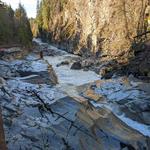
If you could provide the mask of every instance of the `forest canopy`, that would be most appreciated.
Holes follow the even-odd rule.
[[[24,46],[27,46],[31,45],[32,37],[32,33],[30,28],[30,24],[25,10],[21,3],[15,11],[10,6],[6,4],[1,1],[0,2],[0,45],[11,44],[20,44]]]

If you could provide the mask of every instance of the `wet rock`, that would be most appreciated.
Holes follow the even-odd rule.
[[[3,109],[3,114],[5,131],[8,148],[11,150],[26,149],[33,149],[37,150],[42,149],[55,149],[60,150],[64,149],[85,150],[101,150],[131,149],[150,150],[146,141],[148,141],[149,135],[148,125],[149,107],[148,86],[143,90],[139,85],[140,83],[131,82],[126,78],[121,78],[109,80],[101,80],[91,84],[81,85],[80,87],[72,85],[67,85],[60,88],[59,85],[55,87],[53,83],[48,83],[49,80],[57,82],[57,77],[51,65],[47,62],[43,60],[38,60],[33,56],[25,60],[15,61],[7,63],[15,75],[11,78],[5,81],[7,85],[0,89],[0,103]],[[84,102],[79,104],[80,98],[84,98]],[[61,91],[63,87],[65,90],[67,94]],[[84,77],[80,82],[85,80],[85,74]],[[54,69],[61,69],[54,66]],[[80,91],[84,92],[79,95]],[[99,78],[91,78],[95,80]],[[70,94],[71,97],[66,96]],[[88,83],[86,80],[85,82],[82,83]],[[89,78],[87,73],[87,78]]]
[[[19,52],[23,50],[19,47],[14,47],[10,48],[4,49],[5,52],[9,54],[10,53]]]
[[[130,145],[128,145],[124,143],[120,143],[121,149],[122,150],[135,150],[135,148]]]
[[[44,83],[48,84],[52,84],[54,85],[58,83],[57,77],[56,74],[51,65],[47,64],[49,63],[43,60],[27,60],[29,61],[23,60],[19,60],[17,61],[13,61],[7,66],[3,65],[1,66],[2,70],[1,72],[0,70],[0,74],[2,74],[2,77],[22,77],[22,80],[29,83],[38,84],[44,84]]]
[[[140,88],[138,89],[145,91],[149,96],[150,94],[150,84],[148,83],[140,83],[138,87]]]
[[[150,109],[149,112],[143,112],[142,114],[143,122],[146,124],[150,125]]]
[[[17,112],[17,108],[15,108],[15,106],[11,104],[6,104],[8,105],[4,105],[3,108],[9,111],[14,113]]]
[[[101,77],[105,79],[110,79],[114,74],[115,73],[117,72],[117,66],[118,68],[116,60],[112,60],[105,63],[101,63],[103,64],[99,67],[99,72],[98,72]]]
[[[33,135],[31,134],[33,133],[27,133],[21,132],[21,134],[23,137],[28,139],[32,141],[33,142],[38,142],[40,140],[38,139]]]
[[[69,65],[69,62],[68,61],[64,61],[59,64],[57,64],[57,67],[65,65]]]
[[[100,108],[104,106],[108,107],[106,108],[111,108],[112,111],[119,115],[125,114],[123,115],[128,118],[130,119],[124,119],[125,122],[133,125],[132,127],[139,131],[140,131],[141,128],[142,133],[147,135],[149,133],[148,129],[149,121],[149,113],[150,109],[149,94],[148,90],[149,84],[147,83],[142,83],[137,80],[132,81],[132,79],[128,80],[127,78],[119,78],[111,80],[113,79],[103,81],[103,80],[96,83],[89,87],[88,91],[87,88],[83,94],[84,95],[91,101],[92,105],[96,107],[96,108]],[[102,100],[106,98],[106,102],[105,100],[104,103],[100,101],[96,102],[95,99],[99,96],[103,96]],[[89,88],[93,92],[88,92]],[[98,95],[95,97],[90,95],[94,95]],[[129,122],[133,122],[134,123],[129,123]],[[145,128],[147,128],[146,132]],[[87,94],[87,93],[90,93],[91,94]]]
[[[2,52],[1,51],[0,53],[2,53],[2,57],[0,57],[4,60],[8,60],[8,61],[16,59],[19,59],[26,55],[28,52],[28,50],[25,50],[19,47],[14,47],[10,48],[4,48]]]
[[[22,81],[34,84],[45,84],[46,82],[45,83],[45,78],[41,78],[41,76],[39,75],[32,75],[25,77],[21,78]],[[48,81],[47,83],[49,83]],[[32,74],[32,73],[31,72],[31,74]]]
[[[39,60],[39,55],[38,55],[35,53],[31,53],[31,54],[26,56],[25,59],[26,60],[30,61],[34,61]]]
[[[71,69],[75,70],[79,70],[82,69],[82,66],[80,62],[74,62],[71,67]]]
[[[84,92],[83,96],[91,100],[103,102],[107,101],[105,100],[107,99],[103,98],[105,97],[97,93],[95,93],[95,91],[90,88],[88,89]]]
[[[106,108],[102,108],[96,111],[94,110],[80,110],[78,114],[77,114],[79,118],[83,121],[87,123],[87,126],[93,130],[93,134],[94,132],[96,137],[98,128],[99,129],[104,132],[104,134],[108,135],[109,136],[115,137],[119,140],[123,141],[129,145],[130,145],[135,148],[133,149],[138,149],[139,147],[138,143],[140,140],[140,148],[141,146],[143,150],[146,146],[148,150],[148,148],[146,145],[146,139],[143,135],[129,127],[121,121],[110,111]]]
[[[82,63],[82,67],[85,68],[89,68],[96,64],[96,60],[95,59],[91,57],[92,58],[86,59],[85,59],[80,63]]]
[[[1,77],[0,78],[0,87],[2,87],[2,86],[6,85],[6,81]]]
[[[134,100],[134,97],[132,100],[129,95],[128,97],[124,99],[117,102],[118,106],[119,113],[120,112],[125,113],[126,117],[127,117],[133,120],[139,122],[137,123],[141,123],[145,125],[149,125],[149,118],[146,118],[147,115],[145,114],[145,119],[143,115],[145,113],[148,113],[150,109],[149,104],[150,104],[149,101],[145,100],[141,100],[141,98]]]
[[[19,80],[10,80],[6,82],[10,92],[12,92],[13,96],[17,97],[19,98],[14,98],[13,102],[9,102],[9,108],[14,111],[19,109],[22,112],[17,115],[10,115],[4,117],[5,124],[6,138],[8,142],[8,148],[11,150],[15,150],[20,147],[30,149],[28,148],[35,149],[35,147],[42,148],[52,149],[53,147],[59,150],[70,147],[72,149],[79,149],[83,150],[88,146],[87,150],[91,150],[93,147],[97,150],[102,150],[107,147],[112,150],[117,147],[118,148],[120,143],[120,139],[116,140],[110,133],[106,133],[109,139],[100,137],[104,137],[104,133],[99,130],[104,129],[103,125],[105,126],[108,124],[103,124],[100,129],[96,131],[94,127],[89,129],[89,124],[85,121],[84,123],[81,118],[76,115],[80,109],[84,111],[86,109],[82,105],[70,97],[67,97],[61,98],[60,90],[56,89],[54,90],[51,86],[45,85],[40,86],[35,84],[27,83],[23,82]],[[4,113],[6,111],[10,114],[11,111],[7,109],[4,109]],[[98,115],[93,115],[91,119],[94,120]],[[91,106],[93,111],[92,114],[95,114],[95,108]],[[4,106],[3,101],[1,106]],[[83,116],[88,117],[87,114]],[[92,116],[89,112],[88,115]],[[126,141],[122,138],[123,142]],[[17,105],[13,105],[14,102]],[[103,114],[100,115],[103,116]]]
[[[26,76],[31,75],[32,71],[33,73],[35,72],[39,72],[46,71],[48,66],[48,65],[44,60],[28,61],[22,60],[24,61],[14,61],[12,65],[12,68],[13,66],[15,70],[16,68],[16,71],[20,72],[20,74],[22,73],[22,76]],[[23,74],[23,73],[27,73],[26,72],[30,74],[24,75]]]
[[[0,65],[0,77],[4,78],[8,78],[14,76],[14,74],[11,69],[11,68],[8,63],[7,63],[3,61],[3,63],[1,60]]]
[[[90,70],[86,67],[87,68],[83,68],[83,71],[88,71]]]
[[[140,145],[144,145],[144,137],[139,133],[126,125],[121,121],[110,111],[106,109],[98,110],[91,105],[91,107],[85,107],[70,97],[66,97],[62,98],[58,96],[60,92],[59,90],[53,90],[52,86],[44,85],[39,86],[37,85],[23,82],[18,80],[12,81],[7,81],[7,85],[14,95],[19,97],[14,99],[16,105],[12,106],[15,108],[11,108],[12,102],[9,104],[11,109],[15,111],[17,104],[22,113],[17,114],[20,116],[12,115],[11,118],[7,117],[4,119],[6,127],[6,137],[8,142],[8,146],[10,150],[15,150],[20,147],[25,148],[23,147],[34,149],[35,147],[42,148],[52,149],[53,147],[59,150],[64,148],[69,147],[73,149],[79,149],[83,150],[88,146],[87,150],[91,150],[93,147],[97,150],[102,150],[105,148],[112,150],[116,148],[120,147],[120,141],[129,145],[133,147],[138,148],[137,141],[140,141]],[[97,97],[91,95],[91,91],[87,92],[87,97],[89,96],[97,98]],[[98,82],[96,86],[92,86],[92,91],[99,85]],[[113,85],[109,87],[111,89]],[[12,148],[12,144],[13,146],[15,149]],[[29,103],[27,104],[27,100]],[[4,112],[6,111],[4,108]]]

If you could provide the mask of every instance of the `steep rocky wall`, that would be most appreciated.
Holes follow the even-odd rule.
[[[48,31],[49,33],[48,37],[51,42],[53,41],[63,48],[67,49],[69,51],[76,53],[85,54],[89,54],[89,52],[93,52],[102,51],[106,54],[117,56],[129,50],[133,41],[133,37],[135,36],[143,30],[143,26],[144,14],[148,0],[67,0],[63,1],[63,6],[62,4],[62,0],[55,1],[55,6],[53,1],[49,1],[51,8]]]

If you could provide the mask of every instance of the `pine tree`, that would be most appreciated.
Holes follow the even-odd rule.
[[[14,13],[11,7],[7,5],[3,4],[5,3],[0,3],[1,4],[0,7],[0,44],[2,44],[9,43],[13,38],[14,30],[13,26],[14,28],[14,19],[13,17]]]
[[[43,23],[43,19],[42,14],[43,8],[42,10],[43,6],[43,2],[41,1],[40,3],[38,13],[37,11],[36,21],[40,29],[41,27],[42,29]]]
[[[32,33],[30,28],[30,24],[26,14],[26,12],[23,6],[20,3],[18,9],[14,12],[12,8],[4,3],[0,1],[0,44],[4,44],[2,45],[9,44],[17,44],[15,43],[19,44],[19,43],[25,46],[27,46],[31,45],[32,37]]]
[[[38,15],[40,8],[40,4],[39,0],[37,0],[37,8],[36,6],[37,13]]]
[[[64,8],[65,5],[67,4],[68,0],[43,0],[40,2],[40,6],[36,8],[39,8],[37,13],[36,22],[38,25],[38,32],[40,36],[45,37],[45,33],[46,34],[51,31],[51,26],[49,26],[53,24],[53,22],[54,18],[52,17],[54,17],[56,13],[60,13]],[[47,35],[46,36],[47,38]]]
[[[26,12],[24,8],[20,3],[18,9],[16,9],[15,13],[15,17],[17,21],[18,25],[18,26],[17,30],[18,28],[17,35],[20,43],[27,46],[31,45],[32,38],[32,34],[29,21],[27,17],[27,16]]]

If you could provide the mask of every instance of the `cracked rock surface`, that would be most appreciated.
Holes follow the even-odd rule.
[[[150,150],[150,100],[150,95],[149,91],[150,87],[150,83],[144,83],[140,81],[134,81],[124,77],[108,80],[102,80],[94,81],[99,78],[90,72],[85,72],[81,70],[72,71],[77,74],[70,79],[70,64],[63,66],[57,67],[58,61],[55,61],[55,54],[59,55],[59,51],[53,50],[56,51],[54,55],[49,57],[47,56],[41,61],[36,54],[32,53],[22,60],[0,61],[0,104],[2,107],[5,133],[7,145],[9,150]],[[61,57],[68,54],[61,52]],[[52,67],[50,64],[51,60],[53,62]],[[87,76],[83,79],[82,74]],[[62,71],[66,71],[66,76],[64,76],[65,72]],[[71,80],[76,79],[73,83]],[[70,61],[72,56],[70,56]],[[62,60],[61,58],[59,64]],[[77,76],[79,74],[82,76]]]

